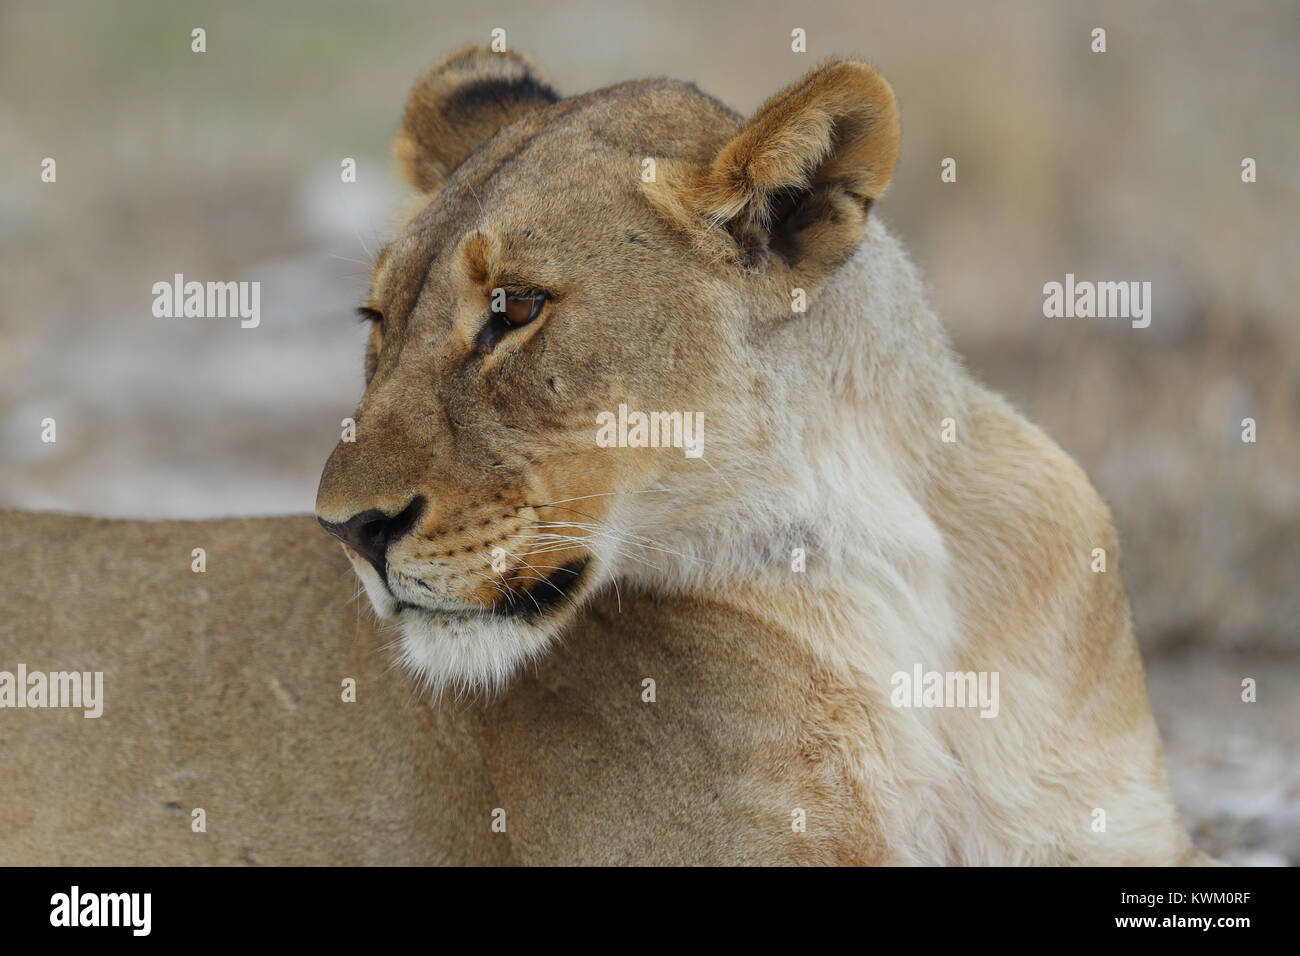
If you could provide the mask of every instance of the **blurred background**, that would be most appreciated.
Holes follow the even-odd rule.
[[[1083,464],[1115,512],[1138,632],[1178,801],[1200,846],[1236,863],[1300,862],[1300,170],[1300,4],[1293,2],[1039,3],[849,2],[468,3],[19,2],[3,0],[0,20],[0,506],[151,517],[309,512],[320,469],[362,390],[362,330],[351,314],[367,283],[370,261],[404,195],[389,150],[410,84],[435,60],[500,28],[567,94],[656,74],[690,80],[743,113],[833,53],[868,58],[892,82],[901,103],[904,145],[894,183],[875,211],[906,241],[971,371],[1010,398]],[[1120,320],[1044,319],[1042,286],[1071,272],[1079,278],[1153,282],[1153,322],[1141,331]],[[261,322],[155,319],[151,286],[180,272],[189,279],[262,282]],[[1258,680],[1258,704],[1240,702],[1242,678]],[[939,182],[943,158],[957,159],[957,183]],[[57,444],[39,441],[44,417],[57,419]],[[357,182],[339,181],[344,157],[357,159]],[[43,158],[57,160],[57,183],[40,182]],[[792,29],[807,31],[807,54],[791,53]],[[1256,160],[1258,183],[1241,182],[1242,158]],[[193,28],[206,29],[207,53],[190,52]],[[1257,420],[1257,443],[1240,441],[1244,417]],[[1090,52],[1093,28],[1106,29],[1107,52]]]

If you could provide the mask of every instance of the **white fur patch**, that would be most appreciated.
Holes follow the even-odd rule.
[[[438,700],[449,691],[456,696],[492,695],[502,690],[522,667],[542,655],[554,637],[555,627],[547,622],[533,623],[521,617],[475,612],[447,612],[399,606],[390,590],[370,563],[344,548],[379,619],[400,624],[398,664],[410,672],[422,690]]]
[[[547,629],[518,618],[484,614],[450,615],[403,607],[398,616],[401,626],[400,663],[410,671],[424,690],[439,698],[450,689],[456,696],[494,693],[503,689],[520,668],[543,654],[553,638]]]

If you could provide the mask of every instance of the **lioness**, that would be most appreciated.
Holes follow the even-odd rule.
[[[3,579],[18,589],[0,630],[0,664],[105,671],[104,717],[5,709],[0,755],[15,780],[0,799],[0,859],[33,862],[1197,863],[1170,796],[1106,508],[1081,471],[1050,439],[962,370],[903,251],[871,212],[895,168],[900,126],[891,87],[866,64],[831,60],[768,102],[747,122],[688,83],[637,81],[562,100],[524,57],[469,48],[430,70],[411,93],[395,148],[422,202],[378,260],[362,313],[371,323],[364,393],[350,434],[324,467],[315,514],[339,540],[381,622],[378,628],[348,607],[342,561],[302,519],[149,525],[46,516],[6,515]],[[384,673],[387,642],[416,681]],[[206,546],[208,571],[192,574],[188,555]]]

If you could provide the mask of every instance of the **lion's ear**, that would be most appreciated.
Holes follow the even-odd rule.
[[[848,258],[860,242],[870,204],[883,193],[892,175],[901,138],[893,89],[871,67],[855,61],[833,60],[819,66],[798,82],[767,102],[706,168],[693,172],[669,204],[680,220],[682,212],[702,219],[706,224],[723,227],[734,241],[736,254],[746,263],[755,264],[772,254],[798,270],[824,275]]]
[[[525,57],[511,52],[497,54],[482,46],[471,46],[437,64],[416,83],[408,99],[403,122],[394,149],[406,179],[426,193],[440,189],[458,166],[495,132],[527,113],[559,101],[559,97]]]

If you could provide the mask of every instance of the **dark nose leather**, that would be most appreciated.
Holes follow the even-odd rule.
[[[408,532],[419,518],[426,502],[423,497],[416,497],[404,510],[392,516],[378,509],[372,509],[361,512],[341,523],[333,523],[318,519],[326,531],[338,538],[369,561],[383,577],[385,572],[386,554],[390,545]]]

